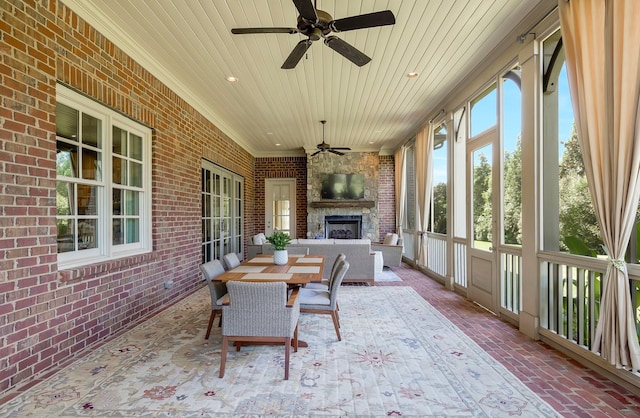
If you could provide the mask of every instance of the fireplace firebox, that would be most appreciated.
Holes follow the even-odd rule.
[[[324,217],[325,237],[336,239],[360,239],[362,232],[362,215],[332,215]]]

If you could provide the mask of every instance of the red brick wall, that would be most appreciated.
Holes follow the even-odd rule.
[[[256,158],[255,163],[255,227],[253,234],[264,231],[265,205],[265,179],[282,178],[296,178],[296,216],[297,220],[296,233],[296,238],[306,238],[307,222],[307,160],[305,156],[299,157],[274,157]]]
[[[297,190],[297,200],[296,204],[297,212],[297,238],[306,237],[307,225],[307,162],[306,157],[264,157],[266,158],[255,158],[255,229],[246,235],[250,236],[264,230],[265,198],[264,194],[265,178],[296,178]],[[381,240],[387,232],[396,232],[395,217],[395,165],[393,156],[379,156],[379,192],[378,196],[379,220],[379,231]]]
[[[384,239],[385,233],[396,232],[395,201],[395,169],[394,156],[380,156],[379,171],[379,192],[378,196],[379,222],[379,232],[380,240]]]
[[[0,1],[0,53],[0,249],[0,395],[40,375],[48,369],[74,359],[77,354],[109,335],[115,334],[200,287],[198,266],[201,259],[200,165],[203,157],[245,177],[245,231],[255,231],[254,184],[254,159],[178,96],[57,0],[24,1]],[[102,103],[154,128],[152,149],[153,201],[153,252],[66,271],[57,270],[55,207],[55,93],[58,80]],[[170,278],[176,284],[172,289],[164,290],[163,283]]]

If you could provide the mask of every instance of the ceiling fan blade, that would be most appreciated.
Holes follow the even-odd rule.
[[[306,39],[299,42],[294,48],[281,67],[283,69],[293,69],[304,55],[309,47],[311,46],[312,42],[310,39]]]
[[[337,155],[340,155],[341,156],[345,154],[341,152],[335,150],[335,148],[330,148],[332,149],[328,149],[328,151]]]
[[[311,157],[312,157],[324,151],[320,150],[318,151],[317,151],[312,154],[311,153]]]
[[[299,32],[296,28],[276,27],[265,27],[263,28],[235,28],[231,29],[232,34],[254,34],[275,33],[281,33],[294,34]]]
[[[360,67],[366,64],[372,60],[367,56],[348,43],[337,37],[333,36],[325,37],[325,44],[355,64]]]
[[[336,150],[351,150],[351,148],[345,147],[331,147],[331,149]]]
[[[311,0],[292,0],[295,6],[302,17],[306,20],[312,22],[316,22],[318,19],[315,9],[314,5],[313,5]]]
[[[349,17],[335,20],[329,24],[331,29],[336,32],[354,30],[358,29],[391,25],[395,24],[395,17],[390,10],[383,11]]]

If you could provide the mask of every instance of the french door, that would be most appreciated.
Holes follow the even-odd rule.
[[[275,230],[283,231],[293,238],[296,238],[296,179],[265,179],[265,233],[268,237]]]
[[[207,161],[202,162],[202,183],[201,187],[202,205],[202,263],[221,258],[225,254],[233,252],[241,254],[243,250],[243,178]]]

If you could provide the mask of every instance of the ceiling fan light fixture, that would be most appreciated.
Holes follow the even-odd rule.
[[[298,34],[307,37],[297,43],[281,67],[283,69],[294,69],[313,42],[323,39],[325,44],[357,66],[364,66],[372,59],[347,42],[334,36],[328,36],[332,33],[385,26],[395,24],[395,17],[391,11],[387,10],[335,19],[327,12],[316,8],[316,4],[310,0],[292,0],[299,14],[297,20],[296,27],[268,27],[232,28],[230,33],[239,35],[246,34]]]

